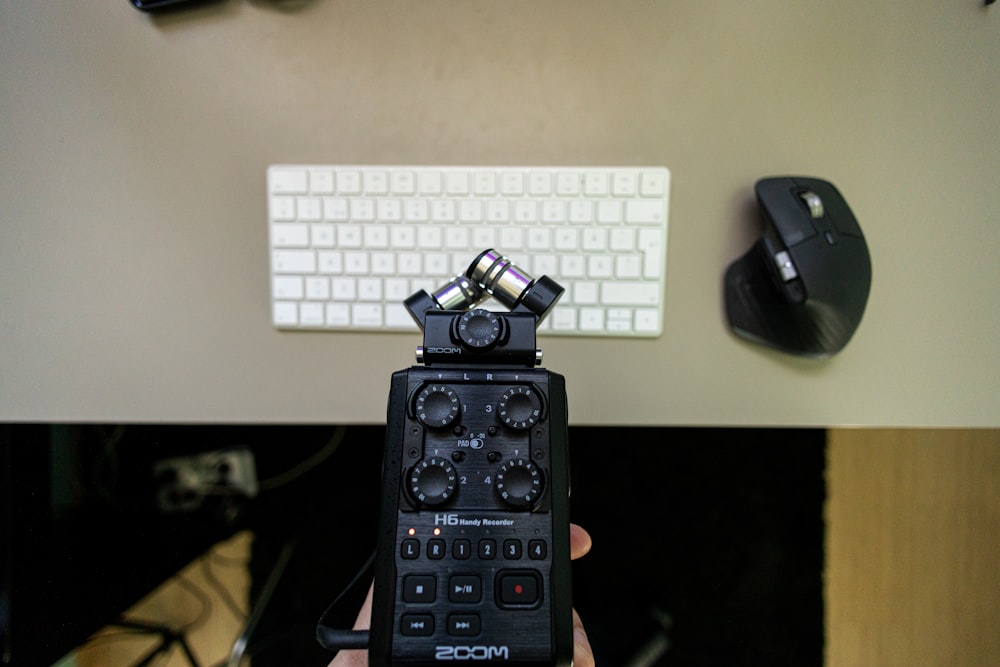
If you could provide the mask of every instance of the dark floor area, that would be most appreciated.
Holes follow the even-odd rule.
[[[765,430],[574,428],[570,433],[573,475],[572,516],[595,538],[592,553],[574,565],[574,603],[584,619],[600,665],[717,666],[822,665],[823,627],[822,584],[825,433],[819,430]],[[377,480],[367,448],[383,437],[381,428],[355,428],[345,442],[341,462],[323,475],[323,491],[281,501],[284,508],[300,504],[303,516],[340,496],[349,498],[316,515],[283,588],[287,599],[276,603],[302,615],[301,624],[307,630],[315,616],[355,572],[372,548],[361,536],[371,536]],[[287,645],[269,650],[262,644],[255,665],[285,665],[298,640],[289,638]],[[343,627],[349,627],[365,585],[338,608]],[[274,556],[279,541],[269,542],[261,532],[257,548],[262,568]],[[301,664],[321,664],[325,654],[299,644]],[[304,595],[326,590],[326,598],[307,602]],[[274,630],[290,617],[269,617]]]
[[[825,432],[821,431],[685,429],[580,429],[573,431],[573,517],[588,528],[594,539],[593,552],[574,566],[575,604],[583,617],[600,665],[624,665],[666,635],[670,646],[657,666],[822,665],[823,625],[822,589]]]
[[[256,667],[325,664],[330,655],[312,641],[317,618],[357,572],[373,549],[384,428],[351,426],[335,454],[291,482],[262,493],[252,502],[213,507],[183,519],[157,517],[150,493],[149,463],[157,458],[240,445],[252,448],[261,480],[278,475],[325,447],[334,431],[332,427],[131,426],[123,431],[92,427],[4,429],[5,476],[4,569],[14,579],[14,639],[34,638],[32,654],[57,656],[109,620],[96,611],[95,602],[111,617],[213,540],[245,526],[256,530],[252,566],[256,596],[287,543],[296,545],[292,560],[249,646]],[[570,434],[573,475],[572,517],[593,534],[594,550],[574,566],[574,596],[601,666],[665,666],[821,665],[823,637],[822,576],[825,432],[812,430],[643,429],[573,428]],[[77,484],[75,506],[58,507],[44,479],[49,474],[68,476]],[[367,586],[365,580],[334,609],[334,620],[348,628]],[[136,548],[137,541],[155,544],[162,562],[149,561],[150,548]],[[642,652],[661,657],[640,663]],[[52,664],[28,660],[13,664]]]

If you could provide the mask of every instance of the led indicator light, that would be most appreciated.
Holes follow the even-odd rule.
[[[408,535],[413,536],[417,533],[416,532],[415,528],[410,528],[408,531]]]

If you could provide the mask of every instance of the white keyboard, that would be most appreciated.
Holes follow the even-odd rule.
[[[341,331],[417,331],[415,324],[401,302],[421,288],[433,292],[457,274],[463,274],[480,252],[492,247],[535,278],[546,274],[567,289],[538,332],[563,335],[656,337],[662,332],[670,173],[664,167],[485,167],[274,165],[268,169],[268,216],[273,326],[278,328]],[[483,307],[506,310],[491,298]]]

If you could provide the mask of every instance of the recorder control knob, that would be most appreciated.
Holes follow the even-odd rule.
[[[414,466],[409,477],[409,491],[416,500],[425,505],[432,506],[443,504],[454,495],[457,477],[455,469],[447,459],[439,457],[432,457],[423,460]]]
[[[532,386],[516,386],[504,392],[498,404],[498,415],[503,424],[515,430],[524,430],[529,428],[539,421],[541,414],[541,401],[537,391]]]
[[[458,416],[460,407],[460,402],[456,393],[449,385],[433,384],[425,387],[418,395],[415,402],[415,413],[418,420],[425,425],[431,428],[443,428],[452,424]]]
[[[482,308],[476,308],[461,315],[458,319],[456,327],[459,339],[469,348],[479,350],[485,350],[495,345],[502,335],[503,322],[502,317],[496,313]]]
[[[495,486],[497,492],[501,499],[514,509],[529,509],[541,494],[542,490],[542,475],[537,466],[528,459],[519,457],[510,459],[499,467],[495,476],[496,481]]]

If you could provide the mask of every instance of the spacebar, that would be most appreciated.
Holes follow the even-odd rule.
[[[603,283],[601,289],[601,302],[605,305],[657,305],[659,301],[659,285],[655,283],[619,281]]]

